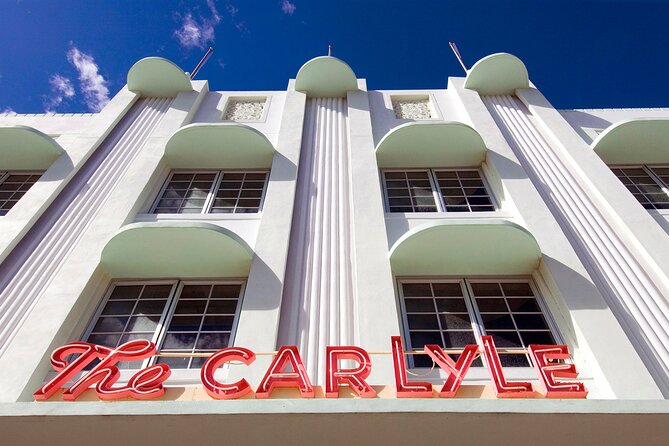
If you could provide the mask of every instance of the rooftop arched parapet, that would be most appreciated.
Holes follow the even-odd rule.
[[[164,158],[170,167],[179,168],[270,168],[275,150],[272,144],[262,132],[250,126],[234,123],[198,123],[185,126],[176,131],[170,138],[166,145]]]
[[[355,74],[348,64],[337,58],[330,56],[321,56],[310,60],[301,67],[297,74],[295,82],[295,90],[305,92],[308,97],[345,97],[348,91],[354,91],[358,90],[357,78]]]
[[[101,264],[107,273],[114,278],[134,278],[247,277],[254,252],[238,235],[227,229],[212,224],[201,222],[143,222],[128,225],[120,229],[109,241],[102,251]]]
[[[524,64],[520,59],[513,55],[508,53],[496,53],[480,59],[468,72],[465,82],[465,88],[475,90],[482,95],[499,95],[514,94],[516,89],[522,89],[529,88],[529,79],[528,72]]]
[[[54,139],[34,128],[21,125],[6,127],[0,127],[0,170],[15,170],[30,169],[45,170],[65,151]]]
[[[524,228],[505,220],[462,220],[456,221],[443,220],[432,222],[416,227],[405,234],[390,248],[390,261],[394,275],[402,276],[427,275],[489,275],[512,274],[529,274],[538,266],[541,256],[541,251],[534,237]]]
[[[595,139],[591,145],[592,149],[596,152],[605,163],[613,165],[618,164],[662,164],[669,163],[669,119],[644,118],[621,121],[610,126]]]
[[[414,122],[401,125],[393,129],[384,136],[376,147],[376,154],[377,162],[380,168],[445,167],[467,167],[478,166],[484,161],[486,154],[486,146],[478,132],[468,125],[458,122]]]
[[[189,76],[179,67],[172,62],[164,58],[158,57],[148,57],[140,60],[133,65],[130,69],[127,76],[128,90],[138,93],[146,97],[174,97],[180,92],[187,92],[193,90]]]

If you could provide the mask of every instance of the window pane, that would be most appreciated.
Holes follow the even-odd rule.
[[[435,300],[438,312],[464,312],[468,311],[465,302],[463,298],[458,299],[456,298],[446,298],[442,299],[437,299]]]
[[[101,317],[93,328],[93,332],[99,333],[102,332],[122,332],[128,320],[128,317]]]
[[[498,283],[472,283],[471,286],[473,292],[476,297],[487,296],[502,296],[502,291]]]
[[[156,328],[160,320],[160,314],[155,316],[135,316],[130,319],[126,331],[154,331]]]
[[[541,312],[541,311],[535,299],[533,298],[508,298],[507,301],[510,308],[512,312]],[[477,304],[479,301],[477,299]]]
[[[516,314],[513,316],[517,326],[519,330],[526,329],[548,329],[547,325],[542,315],[540,314]]]
[[[241,291],[241,287],[240,283],[235,285],[214,285],[212,294],[211,298],[238,298]]]
[[[134,314],[151,315],[160,315],[163,311],[167,300],[140,300],[137,304],[133,312]]]
[[[478,307],[481,312],[507,312],[509,311],[506,304],[504,299],[496,298],[476,298],[476,303]]]
[[[0,184],[0,191],[2,191],[2,195],[0,195],[0,216],[5,215],[23,196],[37,181],[42,174],[28,174],[10,173]],[[1,172],[0,177],[2,177]]]
[[[458,348],[463,347],[469,344],[476,344],[476,340],[474,335],[472,331],[448,331],[443,333],[445,343],[442,348]]]
[[[409,298],[411,299],[405,299],[405,303],[406,311],[410,313],[413,312],[434,312],[435,308],[434,301],[431,299]]]
[[[440,332],[415,331],[411,331],[410,334],[411,341],[411,345],[412,349],[421,349],[427,344],[434,344],[442,346],[442,340]]]
[[[222,299],[220,300],[211,300],[207,309],[207,314],[235,314],[238,300],[228,299]]]
[[[140,294],[144,286],[138,285],[140,286],[116,286],[113,290],[110,296],[109,300],[120,299],[136,299]]]
[[[438,320],[436,314],[411,314],[407,316],[410,331],[411,330],[420,329],[439,329]]]
[[[199,350],[217,350],[228,346],[230,336],[229,333],[201,333],[197,342],[196,348]]]
[[[510,314],[495,314],[485,313],[481,315],[482,317],[483,323],[487,330],[492,329],[509,329],[514,330],[515,328]]]
[[[225,172],[224,171],[217,192],[210,213],[253,213],[259,212],[261,199],[267,173]]]
[[[197,333],[190,333],[168,332],[163,343],[163,348],[166,349],[192,350],[195,343],[197,337]]]
[[[494,331],[486,330],[486,333],[492,337],[496,347],[511,348],[522,348],[523,346],[518,335],[515,331]]]
[[[440,314],[439,317],[441,324],[442,329],[471,329],[471,321],[468,314]]]
[[[405,297],[431,297],[432,293],[431,288],[429,283],[402,283],[403,293]]]
[[[615,168],[611,170],[626,186],[633,194],[636,199],[647,209],[664,209],[669,207],[669,197],[662,188],[663,185],[650,175],[643,167],[633,168],[625,167],[627,168]],[[667,178],[661,176],[660,180],[665,182]],[[660,168],[652,168],[657,172]]]
[[[174,314],[200,314],[204,313],[207,304],[207,300],[179,300]]]
[[[211,291],[212,287],[211,285],[184,285],[179,298],[181,299],[198,298],[208,298]]]
[[[448,176],[445,176],[445,172],[436,171],[438,185],[445,204],[447,212],[474,212],[494,210],[490,197],[477,170],[458,170],[454,171],[450,171]]]
[[[186,350],[191,353],[216,350],[229,346],[242,285],[238,284],[189,284],[183,286],[174,314],[168,324],[168,333],[161,350]],[[189,362],[177,362],[179,368],[199,368],[205,359],[194,359]]]
[[[198,213],[202,212],[206,199],[212,188],[216,173],[184,173],[174,173],[171,177],[162,194],[155,209],[154,213]]]
[[[200,329],[200,325],[202,321],[202,316],[176,316],[176,315],[172,317],[169,328],[172,331],[197,331]]]
[[[384,172],[384,176],[386,195],[388,198],[390,208],[389,212],[437,212],[437,207],[428,171],[409,171],[405,172]]]
[[[462,296],[462,288],[460,283],[433,283],[432,286],[435,296],[444,297],[457,297]]]

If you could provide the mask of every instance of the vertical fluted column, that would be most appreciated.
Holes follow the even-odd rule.
[[[64,260],[100,209],[132,161],[159,123],[172,102],[174,98],[141,98],[105,139],[100,146],[22,241],[5,260],[0,268],[0,356],[4,352],[11,339],[30,312],[40,295],[62,265]]]
[[[592,275],[597,281],[626,331],[643,356],[655,379],[665,392],[669,391],[669,308],[657,282],[660,278],[652,277],[639,261],[632,249],[614,229],[610,220],[613,216],[600,209],[586,189],[575,165],[569,165],[559,157],[555,150],[534,125],[525,106],[514,96],[483,96],[484,102],[506,135],[511,147],[538,181],[538,187],[559,218],[565,221]]]
[[[352,272],[349,154],[347,127],[347,104],[344,98],[316,98],[308,100],[303,139],[284,293],[279,338],[279,344],[295,344],[299,346],[309,374],[315,383],[321,383],[324,373],[326,345],[341,345],[354,342],[354,305]]]

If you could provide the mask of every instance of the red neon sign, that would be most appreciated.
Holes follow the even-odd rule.
[[[83,342],[75,342],[56,349],[51,356],[51,364],[59,374],[34,393],[35,400],[47,400],[63,387],[62,399],[74,400],[92,386],[100,399],[115,399],[127,397],[138,399],[150,399],[162,396],[165,391],[163,384],[170,375],[170,368],[165,364],[156,364],[137,371],[125,385],[116,385],[120,375],[117,363],[123,361],[138,361],[148,359],[156,354],[156,346],[148,340],[134,340],[113,349]],[[438,396],[446,398],[454,397],[476,356],[481,353],[485,361],[498,397],[530,397],[536,395],[530,382],[510,382],[505,378],[497,350],[491,336],[482,336],[482,353],[477,345],[466,345],[456,362],[437,345],[426,345],[424,350],[447,375]],[[347,385],[361,398],[376,398],[376,392],[366,380],[371,375],[372,365],[368,352],[356,346],[327,346],[326,351],[325,395],[329,398],[338,398],[340,386]],[[584,398],[588,395],[585,386],[579,382],[557,380],[577,378],[575,365],[556,361],[570,358],[568,347],[561,345],[529,345],[528,352],[540,379],[536,389],[547,398]],[[283,346],[277,353],[256,390],[256,398],[269,398],[275,387],[292,387],[298,389],[303,398],[314,398],[314,391],[297,348],[293,346]],[[218,351],[208,358],[201,370],[201,380],[206,391],[213,399],[239,399],[253,390],[245,379],[232,383],[221,383],[214,376],[217,369],[232,360],[249,366],[257,358],[253,351],[239,347],[230,347]],[[397,397],[432,397],[432,383],[409,381],[402,341],[399,336],[392,336],[391,343]],[[351,360],[357,362],[357,367],[341,369],[340,360]],[[67,383],[79,373],[84,373],[67,388]],[[98,363],[86,370],[96,359]]]
[[[147,340],[133,340],[113,349],[83,342],[76,342],[56,349],[51,356],[51,363],[58,375],[33,394],[36,400],[45,400],[49,398],[61,388],[77,374],[82,371],[96,359],[100,361],[69,387],[64,390],[62,397],[66,400],[75,400],[81,393],[94,384],[99,398],[108,400],[129,397],[137,399],[149,399],[158,397],[163,395],[165,390],[162,384],[171,374],[170,368],[165,364],[157,364],[140,370],[132,376],[126,386],[113,387],[121,374],[115,364],[121,361],[135,361],[142,360],[152,357],[156,352],[155,344]],[[70,355],[77,355],[73,360],[67,361]]]

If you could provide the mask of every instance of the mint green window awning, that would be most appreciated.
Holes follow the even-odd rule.
[[[457,122],[413,122],[401,125],[393,129],[384,136],[376,147],[377,162],[380,168],[450,167],[477,167],[485,160],[486,148],[484,141],[476,130],[466,124]]]
[[[143,222],[128,225],[122,228],[112,237],[102,251],[101,264],[107,273],[116,278],[146,278],[247,277],[254,252],[235,232],[215,225],[201,222]]]
[[[426,223],[411,230],[401,237],[390,249],[390,260],[393,272],[396,276],[427,275],[496,275],[531,274],[538,265],[541,258],[541,251],[534,237],[525,229],[513,223],[504,220],[484,221],[477,220],[455,221],[442,221]]]
[[[159,57],[148,57],[140,60],[131,67],[127,75],[128,90],[138,93],[146,97],[174,97],[180,92],[187,92],[193,90],[189,76],[178,66],[169,60]]]
[[[465,88],[475,90],[482,95],[503,95],[514,94],[516,89],[522,89],[529,88],[529,79],[527,70],[523,62],[514,55],[506,53],[497,53],[485,57],[476,62],[473,67],[469,70],[465,82]]]
[[[65,152],[63,148],[50,137],[36,129],[26,126],[18,125],[9,127],[0,127],[0,171],[13,170],[46,170],[59,156]]]
[[[295,85],[295,90],[307,93],[307,97],[346,97],[347,91],[354,91],[358,90],[357,78],[355,74],[348,64],[337,58],[329,56],[321,56],[310,60],[301,67],[296,76]]]
[[[646,118],[648,119],[639,119],[627,120],[616,123],[609,127],[597,137],[591,146],[604,162],[611,165],[622,164],[664,164],[669,163],[669,119]]]
[[[167,142],[164,157],[169,166],[175,168],[212,168],[216,169],[235,168],[270,168],[275,150],[272,144],[263,133],[247,125],[227,123],[198,123],[185,126],[176,131]]]

